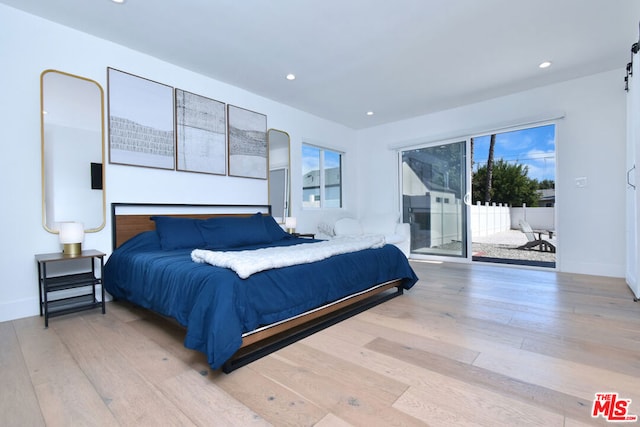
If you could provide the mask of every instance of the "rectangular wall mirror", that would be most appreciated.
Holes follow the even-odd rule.
[[[283,131],[275,129],[269,129],[267,133],[268,137],[269,173],[269,203],[272,207],[272,215],[279,223],[284,223],[284,218],[290,215],[289,207],[290,205],[290,181],[289,177],[290,163],[290,138],[289,134]]]
[[[41,75],[41,138],[42,172],[42,207],[43,227],[48,231],[56,234],[59,230],[59,223],[68,221],[81,222],[86,232],[100,231],[105,225],[104,152],[104,93],[102,88],[96,81],[56,70],[45,70]]]

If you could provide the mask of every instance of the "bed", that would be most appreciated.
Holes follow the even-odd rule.
[[[121,299],[175,320],[186,329],[185,347],[203,352],[210,366],[228,373],[269,353],[369,308],[400,295],[415,284],[418,279],[403,253],[395,246],[381,242],[357,250],[353,249],[291,265],[285,265],[297,257],[283,254],[309,254],[330,242],[295,237],[282,229],[271,216],[269,205],[189,205],[112,203],[111,208],[113,251],[105,265],[103,282],[106,290],[116,299]],[[198,258],[197,254],[231,257],[254,257],[246,259],[273,259],[275,264],[266,264],[262,269],[254,266],[262,262],[244,261],[256,270],[244,274],[233,265],[213,265]]]

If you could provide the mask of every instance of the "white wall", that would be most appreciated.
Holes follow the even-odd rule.
[[[398,205],[397,156],[392,147],[409,146],[498,129],[508,125],[518,125],[535,118],[552,117],[563,111],[566,117],[558,121],[556,142],[557,168],[556,184],[557,196],[558,267],[560,271],[620,277],[624,276],[625,263],[624,204],[625,178],[625,93],[623,89],[624,63],[620,69],[470,105],[363,130],[358,133],[359,175],[358,211],[382,211]],[[585,188],[577,188],[574,180],[579,177],[586,177],[588,183]]]
[[[1,199],[0,222],[3,227],[3,247],[0,258],[0,321],[38,314],[37,272],[33,254],[60,251],[57,236],[46,232],[42,226],[41,212],[40,121],[39,108],[40,96],[39,79],[44,69],[56,69],[96,80],[106,89],[106,68],[112,67],[231,104],[266,114],[269,127],[285,130],[292,136],[292,171],[300,170],[300,145],[303,137],[346,151],[346,157],[350,158],[356,135],[355,131],[256,95],[129,49],[24,13],[0,4],[0,41],[3,65],[0,69],[0,77],[3,87],[0,103],[2,153],[0,157]],[[267,181],[115,165],[105,163],[107,202],[238,203],[267,203]],[[107,217],[107,227],[100,232],[86,235],[84,246],[110,253],[111,241],[110,221]],[[300,212],[301,176],[293,174],[292,191],[294,216]],[[348,192],[355,193],[356,176],[354,167],[345,178]],[[300,219],[298,230],[316,227]]]

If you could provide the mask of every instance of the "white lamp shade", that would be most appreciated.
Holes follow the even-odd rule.
[[[291,229],[295,229],[297,225],[297,222],[296,217],[286,217],[285,220],[285,227]]]
[[[59,225],[59,239],[61,244],[67,244],[82,243],[84,238],[84,227],[82,223],[78,222],[60,222]]]

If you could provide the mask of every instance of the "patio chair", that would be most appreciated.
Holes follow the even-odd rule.
[[[542,239],[543,231],[534,231],[528,223],[524,220],[520,220],[519,223],[521,230],[526,236],[528,241],[523,245],[518,247],[518,249],[533,249],[537,248],[541,251],[556,253],[556,247],[552,244],[546,240]],[[536,239],[536,234],[538,235]]]

